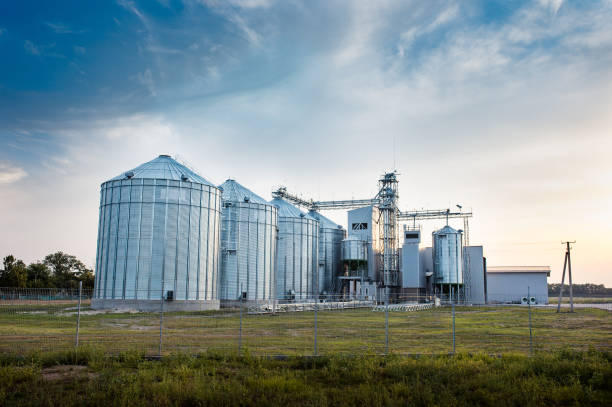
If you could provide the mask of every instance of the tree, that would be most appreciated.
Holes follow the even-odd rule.
[[[93,288],[93,271],[89,269],[80,261],[74,256],[59,251],[55,253],[47,255],[43,261],[46,266],[50,268],[52,275],[52,281],[55,286],[59,288],[78,288],[78,281],[83,281],[84,288]]]
[[[36,262],[28,265],[27,270],[27,286],[33,288],[48,288],[52,286],[51,281],[51,273],[48,266],[42,262]]]
[[[21,260],[17,260],[13,255],[9,255],[3,258],[3,265],[4,269],[0,271],[0,286],[5,287],[17,287],[21,288],[26,287],[27,279],[27,273],[25,263]]]

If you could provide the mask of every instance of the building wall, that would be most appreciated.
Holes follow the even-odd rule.
[[[420,265],[419,245],[420,241],[420,231],[414,231],[410,230],[403,233],[404,237],[401,252],[401,288],[425,288],[425,279],[424,274],[421,270]],[[407,237],[405,236],[411,236],[414,234],[419,236],[415,238]]]
[[[520,303],[523,297],[527,297],[528,289],[531,296],[536,298],[536,302],[540,304],[548,304],[547,274],[542,272],[537,273],[519,272],[496,273],[489,272],[486,274],[487,284],[487,301],[490,303]]]
[[[485,293],[485,274],[483,252],[483,246],[469,246],[464,248],[464,257],[465,267],[469,267],[469,281],[465,281],[466,287],[468,294],[467,301],[468,301],[474,304],[483,304],[486,302]],[[469,265],[468,264],[468,253],[469,255]]]
[[[429,282],[427,280],[427,273],[433,273],[433,251],[432,247],[426,247],[419,250],[420,271],[425,281],[425,285],[427,292],[431,293],[433,290],[432,283],[433,285],[433,276],[430,277]]]
[[[374,207],[369,206],[351,210],[347,212],[348,218],[348,235],[357,237],[362,240],[368,241],[368,277],[370,280],[377,281],[378,259],[379,247],[378,210]]]

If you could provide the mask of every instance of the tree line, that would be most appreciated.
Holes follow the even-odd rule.
[[[94,285],[94,275],[93,270],[89,269],[79,260],[75,256],[59,251],[48,255],[41,261],[37,261],[27,265],[21,260],[9,255],[3,258],[3,269],[0,270],[0,287],[35,288],[77,288],[82,280],[84,289],[93,289]]]
[[[588,283],[584,284],[573,284],[573,296],[592,297],[590,296],[599,297],[612,297],[612,288],[607,288],[602,284],[593,284]],[[558,296],[560,291],[561,283],[553,283],[548,285],[548,290],[549,296]],[[563,290],[565,295],[569,296],[569,284],[564,284]]]

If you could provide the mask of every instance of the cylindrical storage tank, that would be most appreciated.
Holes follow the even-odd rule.
[[[278,222],[277,215],[277,208],[245,187],[233,180],[229,179],[220,186],[222,191],[221,242],[220,299],[223,305],[235,305],[242,294],[247,293],[243,300],[251,302],[270,302],[274,299],[275,265]]]
[[[216,186],[167,155],[161,155],[155,159],[101,184],[101,194],[94,294],[92,301],[92,308],[124,308],[155,312],[161,308],[160,299],[164,299],[163,309],[168,310],[202,310],[219,308],[218,292],[219,242],[221,194]]]
[[[341,251],[341,243],[345,236],[345,232],[343,228],[319,213],[315,211],[310,211],[309,215],[319,221],[318,267],[318,292],[330,294],[338,291],[337,277],[342,274]]]
[[[368,242],[360,239],[354,236],[349,236],[341,242],[341,260],[346,261],[367,261],[367,246]]]
[[[270,202],[278,208],[278,218],[279,234],[277,250],[276,289],[276,299],[295,301],[315,298],[315,280],[317,269],[319,225],[318,221],[281,198],[277,197]]]
[[[441,229],[433,232],[432,236],[433,246],[433,265],[435,280],[435,284],[463,284],[462,263],[463,265],[462,254],[462,231],[456,230],[449,226],[446,226]]]

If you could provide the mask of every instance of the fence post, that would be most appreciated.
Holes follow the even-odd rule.
[[[389,299],[388,292],[386,296],[385,319],[385,333],[386,353],[384,354],[388,355],[389,353],[389,322],[388,318],[389,306]]]
[[[75,347],[78,348],[79,342],[79,338],[80,318],[81,301],[82,293],[82,281],[79,281],[79,290],[78,299],[77,314],[76,335],[76,340]]]
[[[456,350],[456,345],[455,326],[455,305],[453,301],[452,306],[452,338],[453,352],[452,350],[453,355],[455,354]]]
[[[164,299],[163,288],[162,290],[160,300],[161,303],[160,308],[160,317],[159,338],[159,347],[158,351],[159,357],[161,360],[162,354],[163,333],[163,319],[164,303]]]
[[[242,293],[240,296],[239,309],[240,313],[239,332],[239,356],[241,353],[242,343],[242,339],[243,319],[243,302]]]
[[[319,299],[315,298],[314,307],[314,356],[317,356],[318,354],[317,332],[317,316],[318,300]]]
[[[530,291],[530,287],[528,285],[528,295],[527,297],[528,301],[528,305],[529,325],[529,329],[530,349],[530,355],[533,356],[533,345],[532,330],[531,311]]]

